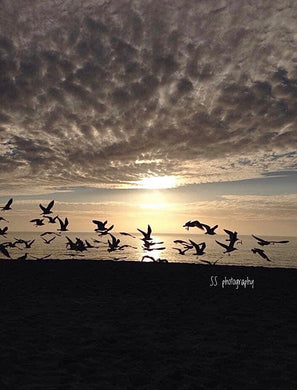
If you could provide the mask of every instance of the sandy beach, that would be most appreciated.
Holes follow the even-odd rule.
[[[0,262],[1,286],[1,389],[54,389],[147,390],[180,389],[184,390],[209,389],[297,389],[297,382],[294,378],[297,344],[296,292],[297,269],[271,269],[246,267],[208,266],[193,264],[166,264],[99,261],[51,261]]]

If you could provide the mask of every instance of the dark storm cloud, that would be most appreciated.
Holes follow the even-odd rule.
[[[74,0],[45,2],[12,0],[2,2],[0,13],[0,153],[4,179],[8,183],[22,185],[33,181],[37,186],[73,184],[120,184],[133,181],[146,174],[184,174],[184,166],[191,167],[191,181],[199,180],[198,167],[214,166],[215,177],[224,180],[224,171],[240,166],[240,177],[250,177],[250,166],[254,167],[253,172],[296,168],[296,155],[290,158],[284,156],[284,151],[296,150],[297,96],[296,16],[297,8],[291,1],[275,0],[268,2],[175,0],[170,2],[150,1],[84,1]],[[270,157],[264,167],[263,156]]]

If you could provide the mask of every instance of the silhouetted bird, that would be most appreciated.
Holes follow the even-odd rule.
[[[0,235],[4,236],[5,238],[6,236],[6,234],[8,230],[8,227],[7,226],[2,229],[0,227]]]
[[[25,253],[24,255],[17,258],[14,260],[18,260],[22,261],[27,259],[28,253]]]
[[[96,220],[92,220],[93,223],[97,225],[97,228],[93,230],[97,232],[101,235],[104,235],[108,233],[109,231],[113,229],[114,225],[109,226],[111,227],[106,227],[107,221],[107,220],[103,222],[101,221]]]
[[[156,262],[161,263],[168,263],[168,260],[164,258],[158,258],[156,261]]]
[[[58,216],[57,218],[60,224],[60,229],[56,229],[59,231],[68,231],[67,227],[69,223],[68,219],[66,216],[64,223]]]
[[[10,198],[7,203],[3,206],[1,206],[2,211],[10,210],[12,208],[10,207],[13,201],[13,198]]]
[[[219,262],[218,261],[222,259],[222,257],[220,257],[220,258],[216,260],[213,262],[207,260],[201,259],[199,260],[202,262],[206,264],[214,266],[215,265]]]
[[[233,245],[237,242],[235,241],[239,241],[239,240],[237,236],[238,233],[235,231],[233,232],[229,230],[225,229],[222,229],[229,235],[229,239],[226,239],[226,241],[230,241],[230,246],[235,246]]]
[[[108,252],[114,251],[118,249],[120,241],[120,239],[118,239],[114,236],[111,233],[110,235],[112,240],[111,242],[108,238],[108,246],[109,244]]]
[[[40,209],[41,207],[42,213],[40,214],[44,215],[53,213],[52,212],[51,210],[54,204],[54,200],[53,200],[45,207],[41,204],[39,204]]]
[[[121,245],[120,247],[120,239],[118,239],[114,236],[111,234],[110,234],[112,241],[108,240],[108,244],[109,246],[108,250],[109,252],[117,250],[122,250],[127,247],[134,248],[132,249],[137,249],[137,248],[130,245]]]
[[[189,221],[187,222],[182,226],[185,227],[188,231],[190,227],[196,227],[202,230],[204,230],[204,229],[201,223],[197,220],[193,221]]]
[[[42,257],[36,257],[32,255],[30,256],[33,258],[37,260],[43,260],[50,257],[51,255],[52,254],[47,254],[49,255],[46,255]]]
[[[254,235],[251,236],[256,239],[258,244],[259,245],[264,246],[272,244],[281,243],[287,243],[290,241],[286,240],[276,241],[274,240],[270,241],[262,239]]]
[[[10,222],[4,218],[5,217],[0,216],[0,222],[2,220],[8,222]]]
[[[199,256],[204,254],[205,253],[204,250],[206,248],[206,244],[207,243],[203,242],[199,244],[198,244],[191,240],[188,241],[193,245],[193,246],[196,250],[196,253],[193,255],[197,255]]]
[[[42,237],[42,241],[43,240],[45,244],[49,244],[57,237],[55,236],[49,239],[46,239]]]
[[[43,217],[48,219],[48,223],[55,224],[56,222],[56,218],[57,220],[58,216],[54,217],[44,215],[46,216]]]
[[[100,230],[98,231],[105,230],[108,228],[104,225],[106,225],[108,221],[107,220],[103,222],[101,221],[96,220],[92,220],[93,223],[97,225],[97,229],[96,227],[95,231]]]
[[[147,241],[152,240],[151,236],[152,230],[150,225],[148,225],[147,232],[145,232],[142,230],[137,228],[137,229],[143,236],[142,240],[146,240]]]
[[[73,241],[67,236],[66,237],[66,238],[68,242],[66,244],[66,248],[69,247],[68,249],[72,250],[76,250],[76,243]]]
[[[85,240],[85,244],[86,248],[99,248],[97,246],[93,246],[93,245],[88,242],[90,241]]]
[[[40,234],[41,237],[47,235],[55,235],[60,237],[61,235],[61,233],[54,232],[50,231],[47,231]]]
[[[10,258],[10,254],[9,253],[3,244],[0,244],[0,252],[5,256]]]
[[[133,238],[137,238],[136,237],[129,233],[124,232],[120,232],[121,235],[129,236]]]
[[[263,258],[269,262],[271,262],[271,261],[265,253],[263,249],[255,248],[251,249],[252,252],[256,254],[258,254]]]
[[[124,256],[120,257],[113,257],[112,260],[115,261],[119,261],[123,260],[127,258],[127,256]]]
[[[76,249],[76,250],[82,252],[87,250],[87,248],[83,241],[80,238],[76,237],[76,243],[75,241]]]
[[[155,258],[151,256],[147,255],[144,255],[141,260],[141,261],[145,261],[143,260],[148,259],[154,262],[156,262]]]
[[[29,241],[23,240],[24,245],[25,243],[25,248],[27,249],[31,248],[32,245],[35,241],[35,239],[31,240],[27,240]]]
[[[229,253],[235,250],[236,250],[238,249],[234,247],[234,243],[233,242],[231,246],[231,241],[229,245],[224,244],[216,240],[215,240],[217,244],[218,244],[224,248],[225,250],[226,251],[222,253]]]
[[[178,251],[180,255],[185,255],[185,254],[190,248],[183,249],[177,248],[171,248]]]
[[[44,219],[34,219],[30,220],[31,223],[35,223],[35,226],[40,226],[44,225]]]
[[[205,235],[206,234],[210,235],[214,235],[216,234],[215,231],[218,227],[218,225],[216,225],[212,227],[208,226],[210,225],[205,224],[201,224],[202,227],[206,229]]]
[[[15,247],[20,250],[19,246],[18,248],[16,244],[19,242],[17,241],[13,242],[9,241],[10,242],[3,242],[2,244],[6,249],[6,247],[15,248]]]
[[[178,239],[176,240],[175,240],[172,242],[179,244],[184,244],[182,245],[187,244],[188,246],[188,242],[184,240]]]

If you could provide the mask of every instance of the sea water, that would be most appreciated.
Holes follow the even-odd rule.
[[[61,236],[57,236],[50,244],[46,244],[40,235],[42,231],[34,232],[9,232],[5,237],[0,237],[0,243],[7,241],[15,241],[15,239],[31,240],[35,240],[30,248],[26,249],[24,244],[17,244],[20,249],[16,248],[7,248],[13,260],[28,252],[27,260],[34,260],[33,256],[40,258],[47,255],[51,255],[45,260],[58,259],[75,259],[83,261],[85,259],[104,260],[127,261],[141,261],[144,255],[153,257],[155,259],[161,258],[166,259],[170,262],[189,263],[202,263],[201,259],[213,262],[218,259],[220,259],[217,264],[228,265],[259,266],[289,268],[297,268],[297,237],[278,237],[274,236],[266,237],[264,236],[260,238],[271,240],[289,240],[289,243],[283,244],[275,244],[262,247],[258,245],[256,240],[251,236],[240,235],[238,236],[242,243],[235,243],[237,249],[229,254],[223,254],[224,248],[217,244],[216,240],[228,245],[228,236],[217,234],[213,236],[205,235],[203,232],[195,234],[188,233],[176,234],[154,234],[153,238],[155,242],[163,242],[163,244],[155,245],[154,248],[164,247],[167,249],[159,250],[147,251],[143,249],[142,235],[133,232],[133,237],[122,235],[116,232],[112,234],[121,240],[120,245],[130,245],[137,248],[126,247],[122,250],[117,250],[112,252],[108,252],[108,243],[109,235],[100,236],[94,232],[62,232]],[[197,256],[194,249],[190,249],[183,255],[179,254],[177,250],[172,248],[179,248],[184,249],[182,245],[173,242],[178,239],[187,241],[190,239],[197,243],[206,242],[205,254],[201,256]],[[84,241],[85,240],[96,247],[82,252],[67,249],[66,245],[67,241],[66,236],[75,241],[77,237]],[[271,263],[251,251],[252,248],[258,248],[263,249],[271,261]],[[10,259],[4,256],[0,252],[0,258],[10,260]],[[47,235],[43,237],[47,239],[54,237],[53,235]],[[95,243],[94,240],[99,240],[99,243]],[[151,259],[147,258],[145,260],[149,261]]]

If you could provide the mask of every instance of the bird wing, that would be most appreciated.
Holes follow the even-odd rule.
[[[97,225],[101,223],[101,222],[96,220],[92,220],[93,223]]]
[[[39,204],[39,206],[43,212],[44,213],[48,210],[41,204]]]
[[[205,247],[206,249],[206,244],[207,243],[203,242],[199,245],[201,245],[201,251],[204,251]]]
[[[64,224],[65,228],[68,226],[69,222],[67,216],[65,219],[65,223]]]
[[[207,260],[200,259],[200,261],[205,263],[211,265],[211,262]]]
[[[13,198],[10,198],[4,207],[5,208],[9,208],[11,205],[13,201]]]
[[[10,258],[10,255],[6,248],[2,245],[0,245],[0,251],[1,251],[4,256],[5,254],[5,256]]]
[[[201,249],[199,248],[199,244],[197,244],[191,240],[189,238],[189,242],[194,246],[196,250],[197,250]]]
[[[149,224],[148,226],[147,233],[148,237],[150,237],[152,232],[151,226]]]
[[[60,228],[62,229],[64,225],[63,221],[59,218],[61,217],[58,217],[58,220],[60,224]]]
[[[146,234],[146,233],[140,229],[137,228],[137,229],[141,234],[142,232],[142,234],[145,238]]]
[[[197,220],[193,222],[193,226],[194,226],[202,230],[204,230],[203,224],[202,224]]]
[[[234,234],[232,231],[225,229],[223,229],[231,238]]]
[[[215,240],[217,244],[218,244],[224,248],[227,249],[230,247],[226,245],[216,240]]]
[[[53,200],[48,204],[47,209],[48,211],[52,208],[54,204],[54,200]]]
[[[256,236],[252,234],[252,237],[261,242],[269,242]]]

